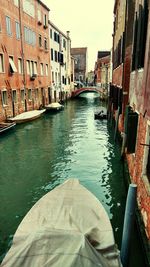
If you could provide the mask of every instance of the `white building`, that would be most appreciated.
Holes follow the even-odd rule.
[[[70,52],[71,48],[71,41],[69,35],[69,31],[67,31],[66,35],[59,30],[50,20],[49,22],[50,42],[50,50],[51,70],[51,78],[52,82],[51,95],[52,101],[64,100],[65,99],[70,97],[71,96],[71,92],[73,88],[72,84],[74,83],[71,67],[72,67],[71,60],[71,56]]]

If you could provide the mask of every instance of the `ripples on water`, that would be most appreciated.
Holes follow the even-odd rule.
[[[9,246],[12,237],[18,225],[26,213],[39,198],[65,180],[69,178],[78,178],[82,184],[90,190],[102,202],[108,213],[113,225],[115,231],[119,232],[117,238],[118,244],[120,241],[120,234],[122,230],[122,226],[125,198],[125,190],[123,182],[123,176],[122,167],[119,158],[120,156],[118,146],[113,143],[113,134],[109,128],[106,121],[102,121],[94,120],[94,111],[98,109],[100,104],[99,99],[93,93],[84,95],[80,99],[68,102],[65,106],[64,111],[56,114],[46,114],[40,119],[28,124],[17,126],[16,129],[7,135],[2,137],[0,141],[0,164],[1,168],[0,179],[0,193],[1,201],[0,212],[1,250],[3,254]]]

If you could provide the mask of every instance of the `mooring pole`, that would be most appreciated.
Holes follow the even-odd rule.
[[[130,184],[129,186],[127,198],[126,203],[125,213],[123,231],[122,240],[120,256],[121,256],[121,260],[123,267],[127,267],[129,262],[129,257],[131,241],[132,230],[134,221],[135,209],[136,203],[136,199],[137,185],[135,184]]]

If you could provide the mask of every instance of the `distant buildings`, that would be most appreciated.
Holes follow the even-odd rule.
[[[75,80],[82,81],[80,82],[87,83],[88,70],[88,66],[87,62],[88,58],[87,51],[87,47],[82,47],[80,48],[71,48],[71,54],[75,60]]]
[[[110,59],[111,61],[110,51],[98,51],[97,60],[95,64],[95,68],[94,73],[95,73],[94,82],[95,85],[100,88],[101,92],[100,94],[100,98],[103,100],[107,99],[109,90],[110,78]]]

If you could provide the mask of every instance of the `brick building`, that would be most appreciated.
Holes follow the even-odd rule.
[[[50,78],[50,68],[49,45],[49,38],[48,21],[49,9],[39,0],[34,0],[30,1],[26,0],[1,0],[0,11],[0,86],[0,121],[4,120],[19,113],[30,110],[39,108],[41,104],[43,106],[49,102],[48,96],[50,92],[51,79]]]
[[[114,23],[113,46],[113,74],[110,95],[110,109],[113,113],[118,130],[122,133],[123,138],[122,147],[122,152],[127,161],[130,177],[130,182],[137,184],[137,196],[138,210],[139,217],[143,223],[143,232],[145,235],[146,244],[145,248],[149,256],[150,240],[150,108],[149,104],[150,98],[150,21],[150,1],[146,0],[130,0],[126,1],[116,0],[114,10],[115,19]],[[150,257],[148,256],[148,260],[150,261]]]
[[[109,90],[110,78],[110,61],[111,57],[110,55],[110,51],[98,51],[97,62],[96,60],[95,67],[95,71],[94,69],[95,77],[95,82],[94,82],[96,86],[100,88],[101,91],[100,96],[100,97],[102,100],[107,99]]]
[[[71,48],[71,54],[73,58],[74,56],[75,60],[75,71],[74,69],[75,75],[74,73],[75,77],[75,80],[81,81],[81,82],[85,83],[87,82],[88,74],[88,69],[87,58],[88,60],[87,53],[87,47],[84,47],[80,48]]]

